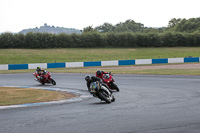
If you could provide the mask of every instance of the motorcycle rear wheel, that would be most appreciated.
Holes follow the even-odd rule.
[[[54,85],[56,85],[56,83],[54,79],[51,79],[51,83]]]
[[[116,90],[118,93],[119,91],[119,90],[118,86],[114,83],[112,83],[112,88]]]

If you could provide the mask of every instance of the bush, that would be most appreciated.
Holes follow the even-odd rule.
[[[169,32],[161,33],[135,33],[131,32],[117,33],[105,33],[89,32],[81,34],[70,34],[72,35],[64,34],[57,34],[59,35],[44,33],[34,33],[30,32],[26,34],[20,34],[4,33],[0,35],[0,48],[79,48],[102,47],[114,47],[112,48],[119,47],[166,47],[189,46],[200,46],[200,34],[199,32],[191,33]]]

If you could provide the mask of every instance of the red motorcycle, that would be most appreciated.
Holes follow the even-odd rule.
[[[113,75],[110,73],[106,74],[104,74],[102,78],[104,83],[106,83],[109,88],[113,90],[117,90],[115,91],[119,92],[119,90],[118,86],[114,83],[116,81],[113,79]]]
[[[40,74],[39,74],[36,72],[33,73],[34,78],[35,77],[34,81],[35,80],[42,84],[43,85],[46,83],[52,83],[53,85],[57,85],[56,84],[55,80],[51,77],[51,73],[45,70],[44,71],[44,72]]]

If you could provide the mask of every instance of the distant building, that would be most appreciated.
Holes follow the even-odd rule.
[[[63,33],[68,34],[73,34],[73,33],[77,34],[81,34],[81,31],[77,29],[72,28],[68,28],[58,27],[52,26],[52,27],[47,25],[47,23],[44,23],[44,26],[40,26],[40,28],[37,27],[32,29],[25,29],[19,32],[20,33],[25,34],[29,32],[38,33],[44,33],[59,34]]]

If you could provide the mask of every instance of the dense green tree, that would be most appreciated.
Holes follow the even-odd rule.
[[[144,29],[144,25],[140,23],[136,23],[135,21],[128,19],[130,20],[126,20],[123,24],[123,22],[121,22],[115,25],[114,32],[140,32]]]
[[[96,32],[98,31],[91,26],[87,26],[89,27],[85,27],[83,30],[83,33],[92,32]]]
[[[114,27],[112,24],[108,23],[103,23],[105,24],[95,27],[96,30],[102,33],[111,32],[113,31]]]
[[[18,33],[20,34],[14,34],[14,37],[13,48],[17,48],[25,46],[25,35],[23,34]]]
[[[14,36],[12,33],[7,32],[0,35],[0,48],[13,48],[15,44],[14,43],[14,39],[15,41]]]
[[[188,19],[177,19],[173,18],[173,19],[169,21],[169,26],[168,24],[169,28],[168,26],[168,31],[181,32],[185,32],[189,33],[198,32],[200,31],[200,18],[191,18],[187,20]]]
[[[180,23],[182,19],[178,18],[179,19],[173,18],[169,21],[168,26],[169,28],[173,28],[176,24]]]
[[[129,19],[124,22],[120,22],[113,26],[113,25],[109,23],[105,23],[102,25],[98,26],[93,29],[91,26],[84,28],[84,32],[93,31],[97,30],[98,31],[102,33],[117,32],[142,32],[144,28],[144,25],[140,23],[136,23],[136,22],[130,19]]]
[[[57,34],[59,35],[44,33],[31,33],[31,32],[25,35],[21,34],[17,34],[5,33],[0,35],[0,48],[79,48],[102,47],[164,47],[189,46],[187,47],[195,46],[200,46],[200,33],[196,32],[194,33],[172,32],[155,33],[151,32],[147,33],[122,32],[116,33],[113,32],[105,33],[89,32],[81,34],[70,34],[72,35],[64,34]]]

